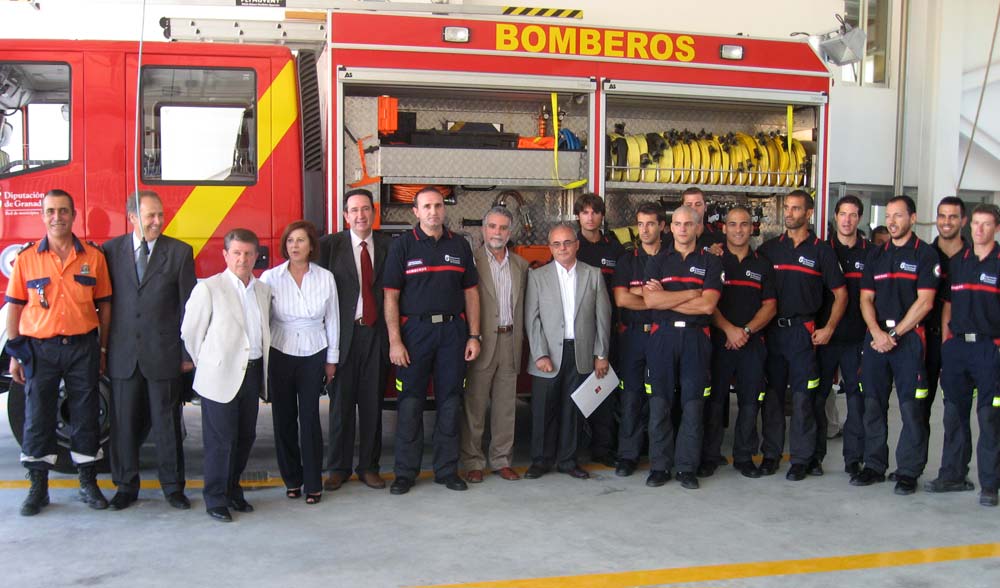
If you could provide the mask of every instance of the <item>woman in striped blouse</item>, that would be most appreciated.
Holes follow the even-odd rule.
[[[323,444],[319,413],[319,399],[325,382],[333,379],[339,359],[339,315],[336,284],[332,273],[313,262],[319,255],[317,230],[311,222],[300,220],[288,225],[282,235],[281,254],[287,261],[272,269],[265,271],[260,279],[272,288],[271,341],[269,372],[275,440],[278,462],[288,498],[300,498],[305,491],[307,504],[319,503],[322,495],[322,474]]]

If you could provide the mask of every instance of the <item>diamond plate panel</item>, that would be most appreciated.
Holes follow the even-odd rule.
[[[386,183],[412,183],[431,182],[457,184],[495,184],[507,181],[522,185],[526,184],[540,186],[556,183],[553,155],[551,151],[543,150],[463,149],[428,147],[397,147],[383,146],[379,151],[380,169]],[[568,152],[559,152],[559,183],[565,184],[586,177],[586,152]]]

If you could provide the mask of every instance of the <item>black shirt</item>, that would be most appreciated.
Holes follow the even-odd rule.
[[[846,343],[857,344],[863,341],[867,328],[860,311],[860,284],[866,261],[872,246],[866,239],[859,235],[854,246],[849,247],[841,243],[837,236],[833,234],[828,241],[836,255],[847,286],[847,304],[845,312],[830,339],[830,343]],[[825,325],[832,311],[833,295],[828,290],[824,297],[824,303],[817,316],[817,325]]]
[[[950,288],[946,293],[946,300],[950,300],[952,305],[949,327],[952,333],[958,335],[972,333],[988,335],[992,338],[1000,338],[1000,283],[1000,246],[995,241],[992,248],[984,260],[980,260],[971,246],[967,246],[950,259]]]
[[[465,239],[445,228],[440,238],[435,240],[424,233],[418,224],[410,231],[404,233],[394,240],[386,257],[383,278],[384,289],[400,291],[400,315],[447,314],[461,314],[465,308],[464,290],[477,287],[478,275],[472,259],[471,247]]]
[[[940,332],[943,305],[948,296],[947,292],[950,287],[949,277],[950,263],[951,258],[939,247],[939,238],[935,238],[932,245],[938,255],[938,263],[940,267],[940,278],[933,308],[928,314],[924,321],[927,328],[936,332]],[[962,236],[963,247],[957,253],[961,253],[964,248],[969,246]]]
[[[832,291],[846,286],[834,252],[829,246],[810,231],[806,239],[796,246],[791,238],[785,233],[764,243],[757,251],[771,262],[776,276],[776,289],[778,302],[777,317],[783,318],[804,317],[814,318],[823,303],[824,287]]]
[[[626,251],[614,234],[601,233],[599,240],[595,242],[591,242],[584,237],[582,233],[578,233],[579,247],[577,259],[600,270],[605,281],[605,285],[608,292],[612,292],[613,284],[613,277],[615,273],[617,261]]]
[[[653,256],[648,255],[640,244],[635,250],[625,253],[618,259],[613,281],[613,289],[627,289],[645,284],[646,266],[648,262]],[[632,310],[625,308],[620,308],[620,318],[622,322],[628,325],[653,323],[653,310]],[[661,241],[661,252],[663,246]]]
[[[770,263],[753,250],[741,261],[726,248],[721,258],[723,270],[724,285],[718,307],[721,314],[730,322],[737,326],[743,327],[752,320],[764,301],[776,299],[774,271]]]
[[[720,231],[716,230],[710,225],[704,225],[704,231],[697,237],[696,246],[700,249],[708,249],[715,243],[725,245],[726,241],[725,235]],[[674,244],[673,236],[669,229],[660,236],[664,247],[673,248]]]
[[[899,322],[916,300],[918,290],[937,290],[939,269],[938,256],[930,245],[920,240],[915,234],[911,234],[906,243],[898,248],[891,240],[881,247],[873,248],[868,258],[862,278],[861,290],[874,292],[874,303],[878,320],[882,322],[888,320]]]
[[[646,267],[645,279],[655,279],[661,282],[664,290],[673,292],[696,289],[722,291],[723,284],[722,265],[719,257],[698,249],[684,257],[674,247],[661,249],[660,255],[649,258]],[[689,315],[672,310],[653,310],[653,317],[658,322],[684,321],[690,325],[708,326],[711,315]]]

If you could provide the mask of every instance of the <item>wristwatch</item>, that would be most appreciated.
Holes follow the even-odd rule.
[[[888,332],[888,336],[895,341],[898,337],[898,336],[894,327],[893,329],[892,329]]]
[[[745,326],[744,325],[743,330],[747,335],[752,335],[753,333],[751,329],[747,326]]]
[[[481,342],[482,340],[482,335],[469,335],[468,339],[473,339],[478,341]]]

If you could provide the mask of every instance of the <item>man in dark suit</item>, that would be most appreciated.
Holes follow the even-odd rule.
[[[139,451],[142,441],[143,424],[148,420],[157,451],[159,481],[169,504],[178,509],[190,509],[190,503],[184,494],[185,478],[181,430],[181,374],[194,368],[181,343],[180,328],[185,305],[196,282],[192,249],[188,244],[161,234],[164,223],[164,208],[156,192],[141,191],[128,196],[126,203],[127,216],[133,230],[106,243],[104,248],[113,288],[112,319],[107,354],[107,371],[112,383],[111,411],[112,419],[110,452],[112,477],[118,491],[109,504],[113,510],[122,510],[136,501],[139,490]]]
[[[357,405],[359,450],[356,472],[360,480],[371,488],[382,489],[386,484],[379,475],[379,462],[381,450],[381,408],[389,362],[386,324],[381,310],[383,301],[382,274],[385,258],[393,238],[373,230],[374,206],[372,194],[363,188],[346,192],[344,200],[344,219],[350,228],[333,235],[324,236],[320,241],[320,264],[335,275],[340,309],[340,366],[332,383],[330,416],[328,461],[331,474],[324,484],[325,490],[336,490],[351,477],[355,434],[355,407]]]

